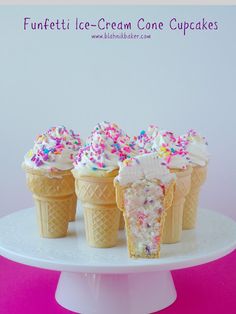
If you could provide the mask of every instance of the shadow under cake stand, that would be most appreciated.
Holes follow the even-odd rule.
[[[39,237],[34,208],[29,208],[14,213],[0,219],[0,254],[14,261],[36,267],[60,271],[61,273],[56,292],[56,300],[62,306],[77,313],[90,314],[146,314],[160,310],[170,305],[175,301],[177,296],[170,270],[181,269],[206,263],[221,257],[233,251],[236,247],[236,222],[218,213],[204,209],[199,210],[198,224],[196,230],[184,231],[180,243],[169,245],[162,245],[160,259],[140,259],[134,260],[128,258],[125,235],[125,231],[119,231],[119,241],[116,247],[107,249],[89,248],[86,243],[83,219],[80,211],[76,222],[70,223],[68,236],[60,239],[43,239]]]

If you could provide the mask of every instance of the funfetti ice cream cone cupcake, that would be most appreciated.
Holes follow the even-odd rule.
[[[175,175],[170,173],[168,169],[156,153],[138,155],[137,157],[125,160],[120,166],[119,174],[114,182],[116,189],[116,196],[118,207],[122,210],[125,220],[126,233],[129,256],[133,258],[158,258],[160,255],[160,249],[166,212],[172,203]]]
[[[26,173],[27,184],[33,195],[37,211],[37,215],[40,233],[41,237],[52,238],[63,237],[67,235],[68,222],[75,218],[76,207],[77,199],[75,193],[75,187],[74,178],[71,172],[73,165],[73,156],[81,146],[80,136],[72,131],[68,131],[64,126],[57,126],[50,129],[46,132],[38,136],[35,142],[33,149],[29,151],[26,155],[22,166]]]
[[[172,206],[168,209],[165,223],[162,241],[165,243],[175,243],[181,240],[182,229],[183,213],[185,198],[190,189],[192,168],[189,164],[189,158],[182,138],[175,136],[174,133],[162,130],[152,124],[145,133],[143,130],[137,139],[137,142],[140,148],[147,152],[155,152],[159,157],[163,158],[167,166],[171,172],[176,174],[176,182]]]
[[[191,229],[195,228],[196,224],[197,216],[197,210],[200,190],[202,186],[206,179],[209,156],[208,149],[208,145],[206,139],[199,134],[195,130],[190,130],[182,137],[186,142],[186,146],[189,156],[192,167],[191,184],[191,188],[186,198],[184,206],[183,219],[183,229]]]
[[[153,148],[158,151],[159,156],[163,157],[166,161],[167,165],[171,172],[176,174],[176,182],[172,205],[168,210],[166,219],[165,224],[163,238],[163,243],[175,243],[180,241],[182,233],[183,212],[185,200],[186,197],[189,192],[191,185],[191,179],[192,167],[190,166],[188,153],[187,152],[184,143],[180,137],[175,135],[171,132],[165,131],[160,131],[158,135],[155,139]]]
[[[81,148],[75,160],[73,174],[76,181],[76,193],[78,198],[82,203],[84,211],[85,229],[87,242],[90,246],[103,248],[115,246],[117,242],[118,231],[120,223],[120,212],[117,207],[113,182],[118,172],[118,162],[123,160],[131,156],[133,149],[129,138],[116,124],[107,122],[102,122],[95,127],[91,135],[86,142],[85,146]]]

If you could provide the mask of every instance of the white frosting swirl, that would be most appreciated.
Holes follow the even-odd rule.
[[[153,151],[157,152],[160,157],[164,158],[167,163],[167,164],[170,169],[186,169],[189,164],[189,159],[188,154],[186,150],[185,144],[180,137],[176,136],[173,132],[162,130],[160,130],[157,135],[153,139],[152,151]]]
[[[152,152],[152,148],[154,139],[157,137],[159,130],[159,128],[158,127],[154,125],[150,125],[147,130],[148,131],[142,130],[140,133],[136,138],[135,136],[137,154],[148,153]]]
[[[150,125],[146,131],[143,130],[138,137],[135,138],[138,148],[137,154],[156,152],[160,157],[164,159],[169,168],[174,169],[186,169],[189,163],[188,152],[186,151],[185,142],[182,138],[169,131],[161,130],[155,125]]]
[[[120,167],[118,176],[116,178],[120,185],[124,186],[138,181],[142,179],[152,180],[155,179],[159,180],[163,183],[166,184],[175,178],[175,174],[171,174],[165,163],[162,159],[158,157],[156,153],[148,153],[150,154],[145,154],[134,157],[126,160],[122,163],[120,163]]]
[[[68,130],[63,126],[57,126],[51,128],[44,133],[38,136],[34,143],[33,149],[32,149],[25,155],[24,159],[24,163],[28,166],[32,168],[41,168],[51,170],[55,169],[62,170],[68,170],[73,168],[73,162],[74,154],[78,151],[81,146],[81,140],[79,134],[75,134],[72,130]]]
[[[118,168],[118,162],[130,157],[135,154],[134,145],[131,141],[129,136],[125,134],[123,130],[119,128],[116,124],[107,122],[102,122],[97,125],[92,132],[91,136],[87,140],[85,146],[80,149],[75,159],[74,165],[75,169],[81,173],[81,175],[105,175],[104,172],[110,172]]]
[[[190,162],[194,165],[204,166],[208,163],[209,159],[208,144],[205,137],[203,137],[198,133],[194,130],[190,130],[181,137],[186,141],[186,148],[189,154]]]

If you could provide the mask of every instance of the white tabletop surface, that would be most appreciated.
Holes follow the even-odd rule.
[[[213,211],[200,209],[197,229],[183,232],[181,242],[176,244],[166,245],[162,245],[161,252],[161,257],[158,259],[140,259],[134,260],[129,258],[127,252],[125,235],[124,231],[119,231],[119,241],[116,247],[107,249],[92,248],[87,246],[85,238],[85,234],[82,215],[80,214],[76,222],[70,223],[68,237],[57,239],[43,239],[39,237],[36,220],[35,208],[30,208],[13,213],[0,219],[0,254],[14,261],[33,266],[54,270],[78,272],[111,273],[123,273],[178,269],[201,264],[214,260],[231,252],[236,248],[236,224],[233,220]]]

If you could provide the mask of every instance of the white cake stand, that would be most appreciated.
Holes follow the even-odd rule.
[[[160,310],[172,304],[176,298],[176,292],[170,270],[184,268],[201,264],[212,261],[229,253],[236,248],[236,223],[231,219],[212,211],[206,210],[199,210],[199,220],[196,230],[184,231],[181,243],[162,246],[160,259],[143,259],[133,260],[128,258],[124,231],[120,231],[118,244],[115,248],[105,249],[90,248],[86,244],[82,217],[78,217],[77,221],[70,224],[68,237],[59,239],[41,239],[38,235],[34,208],[29,208],[15,213],[0,219],[0,253],[4,256],[17,262],[41,268],[62,271],[56,292],[56,299],[61,306],[76,312],[86,314],[146,314]]]

